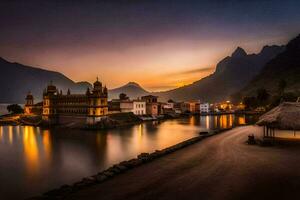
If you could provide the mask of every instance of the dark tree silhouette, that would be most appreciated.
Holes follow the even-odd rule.
[[[243,104],[245,105],[245,109],[248,110],[249,110],[253,109],[257,107],[257,99],[254,97],[244,97],[243,100]]]
[[[257,92],[257,103],[262,106],[266,105],[269,99],[270,95],[267,91],[266,89],[262,88],[260,89],[258,89]]]
[[[280,95],[282,95],[284,92],[287,86],[287,84],[285,80],[283,79],[281,79],[278,84],[278,90]]]
[[[13,114],[19,114],[24,112],[23,108],[19,105],[17,104],[10,104],[12,105],[8,105],[7,108],[8,112],[9,112]]]
[[[119,99],[122,100],[127,100],[130,98],[126,95],[128,94],[122,93],[119,94]]]

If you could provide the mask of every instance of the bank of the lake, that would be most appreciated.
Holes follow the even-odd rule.
[[[119,174],[99,184],[91,184],[82,189],[67,193],[69,188],[65,186],[65,195],[62,199],[83,200],[87,199],[92,200],[100,199],[105,200],[119,200],[128,199],[132,200],[149,199],[165,200],[168,199],[197,199],[212,200],[227,199],[238,200],[242,199],[246,200],[261,199],[298,199],[300,183],[297,179],[300,175],[299,169],[300,165],[300,145],[264,147],[249,145],[245,142],[248,134],[254,134],[258,137],[262,135],[262,128],[253,126],[238,127],[233,129],[187,146],[178,150],[135,168]],[[57,199],[51,197],[47,199]]]
[[[79,180],[83,177],[90,176],[110,167],[117,163],[125,160],[129,160],[144,152],[152,152],[156,150],[160,150],[189,139],[198,136],[199,131],[208,129],[225,128],[229,128],[233,126],[253,123],[254,119],[250,116],[243,116],[226,115],[222,116],[195,116],[159,122],[148,122],[136,125],[106,130],[89,131],[74,129],[44,129],[39,127],[25,126],[0,126],[0,154],[2,161],[0,164],[0,188],[2,196],[8,199],[21,199],[39,194],[64,184],[71,184]]]

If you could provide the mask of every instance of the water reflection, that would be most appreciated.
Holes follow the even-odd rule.
[[[24,127],[23,141],[23,145],[24,149],[23,154],[24,152],[24,157],[26,168],[27,173],[29,177],[34,176],[34,174],[38,171],[39,163],[39,156],[40,152],[38,148],[37,138],[37,132],[35,132],[33,127],[27,126]]]
[[[0,163],[0,192],[5,199],[22,199],[60,185],[71,183],[80,179],[85,176],[91,175],[115,163],[134,157],[142,152],[149,152],[167,147],[192,137],[197,136],[201,129],[205,129],[228,128],[236,125],[249,123],[252,119],[245,116],[221,115],[219,116],[195,116],[188,118],[165,121],[160,123],[156,122],[151,122],[129,127],[125,127],[118,129],[102,131],[62,130],[45,130],[37,127],[25,126],[0,126],[0,156],[2,160]]]

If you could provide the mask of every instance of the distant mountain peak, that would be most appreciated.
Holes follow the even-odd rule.
[[[141,89],[141,87],[138,83],[134,82],[129,82],[124,86],[131,86],[140,87]]]
[[[134,99],[150,93],[147,91],[138,84],[139,83],[133,82],[128,82],[128,83],[120,87],[112,89],[109,90],[109,98],[112,99],[119,98],[119,94],[121,93],[125,93],[129,97],[132,99]]]
[[[239,47],[237,47],[235,51],[232,53],[232,57],[242,57],[247,56],[247,54],[243,48]]]

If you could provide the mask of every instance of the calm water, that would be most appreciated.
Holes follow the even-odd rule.
[[[120,161],[132,158],[143,152],[151,152],[157,149],[161,149],[198,135],[198,133],[201,129],[226,128],[236,125],[249,123],[255,119],[243,116],[224,115],[222,116],[206,116],[172,120],[159,123],[152,122],[125,128],[103,131],[61,130],[46,130],[39,128],[27,126],[0,126],[0,189],[1,199],[20,199],[41,193],[59,186],[77,181],[86,176],[92,175]]]

